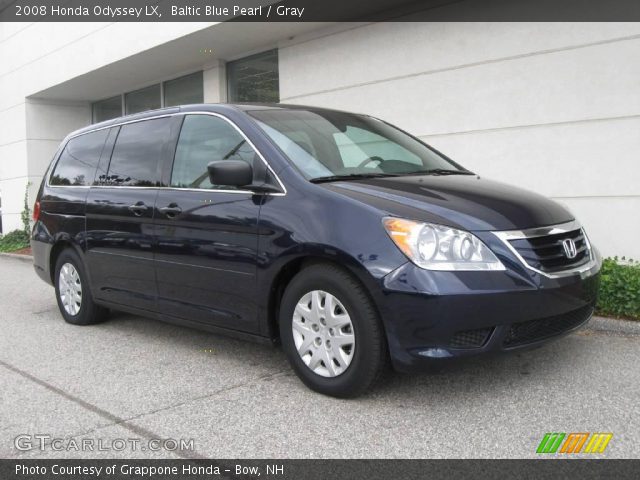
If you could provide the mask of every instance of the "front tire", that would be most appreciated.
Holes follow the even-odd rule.
[[[375,308],[364,287],[351,275],[337,266],[326,264],[317,264],[304,269],[293,278],[286,289],[281,302],[279,320],[280,334],[283,348],[293,369],[301,380],[311,389],[327,395],[344,398],[360,396],[374,384],[386,367],[388,357],[386,340],[381,323]]]
[[[66,322],[76,325],[88,325],[100,322],[106,317],[107,310],[95,304],[89,288],[88,279],[82,262],[78,254],[70,248],[62,252],[57,260],[54,275],[56,299],[62,316]]]

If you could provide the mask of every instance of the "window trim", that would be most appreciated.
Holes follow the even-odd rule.
[[[114,186],[100,185],[78,186],[50,185],[49,180],[51,173],[57,164],[63,151],[71,140],[80,136],[98,131],[149,120],[179,116],[194,115],[208,115],[217,117],[223,119],[239,132],[251,147],[255,150],[259,157],[274,177],[283,192],[272,192],[260,193],[260,195],[273,196],[284,196],[288,193],[285,186],[259,149],[255,145],[238,125],[227,117],[216,112],[198,111],[193,112],[179,112],[168,114],[163,114],[137,119],[122,122],[97,128],[68,137],[57,155],[57,158],[51,164],[47,173],[45,185],[48,188],[79,188],[84,189],[95,188],[138,189],[159,189],[183,191],[192,191],[212,193],[225,193],[248,194],[254,195],[259,194],[251,190],[229,190],[199,189],[164,186],[151,187],[143,186]]]

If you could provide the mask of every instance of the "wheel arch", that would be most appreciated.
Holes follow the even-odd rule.
[[[302,270],[316,264],[330,264],[346,272],[364,286],[366,292],[383,324],[381,310],[372,293],[380,288],[375,279],[361,263],[346,255],[325,255],[317,253],[307,253],[289,259],[281,265],[270,284],[267,302],[267,313],[266,320],[267,334],[275,344],[279,342],[280,336],[278,319],[280,302],[286,288],[294,277]]]
[[[56,264],[61,253],[66,250],[70,249],[77,253],[83,264],[86,274],[90,275],[87,268],[84,256],[84,253],[80,247],[67,236],[62,236],[56,240],[51,249],[49,256],[49,270],[52,282],[55,286],[55,270]]]

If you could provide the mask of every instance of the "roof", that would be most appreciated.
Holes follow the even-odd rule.
[[[202,104],[194,104],[156,109],[138,113],[123,116],[96,123],[72,132],[69,136],[73,136],[95,130],[109,127],[113,125],[140,120],[147,118],[174,114],[182,112],[209,111],[223,114],[230,111],[270,110],[270,109],[289,110],[324,111],[339,111],[337,110],[314,106],[299,105],[291,104],[269,103],[204,103]]]

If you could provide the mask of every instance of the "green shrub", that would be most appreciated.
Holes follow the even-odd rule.
[[[31,232],[31,228],[30,221],[31,215],[29,207],[29,200],[28,196],[29,188],[32,182],[27,182],[25,189],[24,202],[23,210],[21,213],[21,220],[23,224],[23,229],[28,238]]]
[[[0,252],[9,252],[25,248],[29,246],[29,235],[23,230],[13,230],[5,235],[0,237]]]
[[[601,274],[601,282],[597,307],[597,314],[631,318],[640,320],[640,263],[632,260],[626,261],[624,257],[622,258],[623,264],[617,257],[604,259]]]

